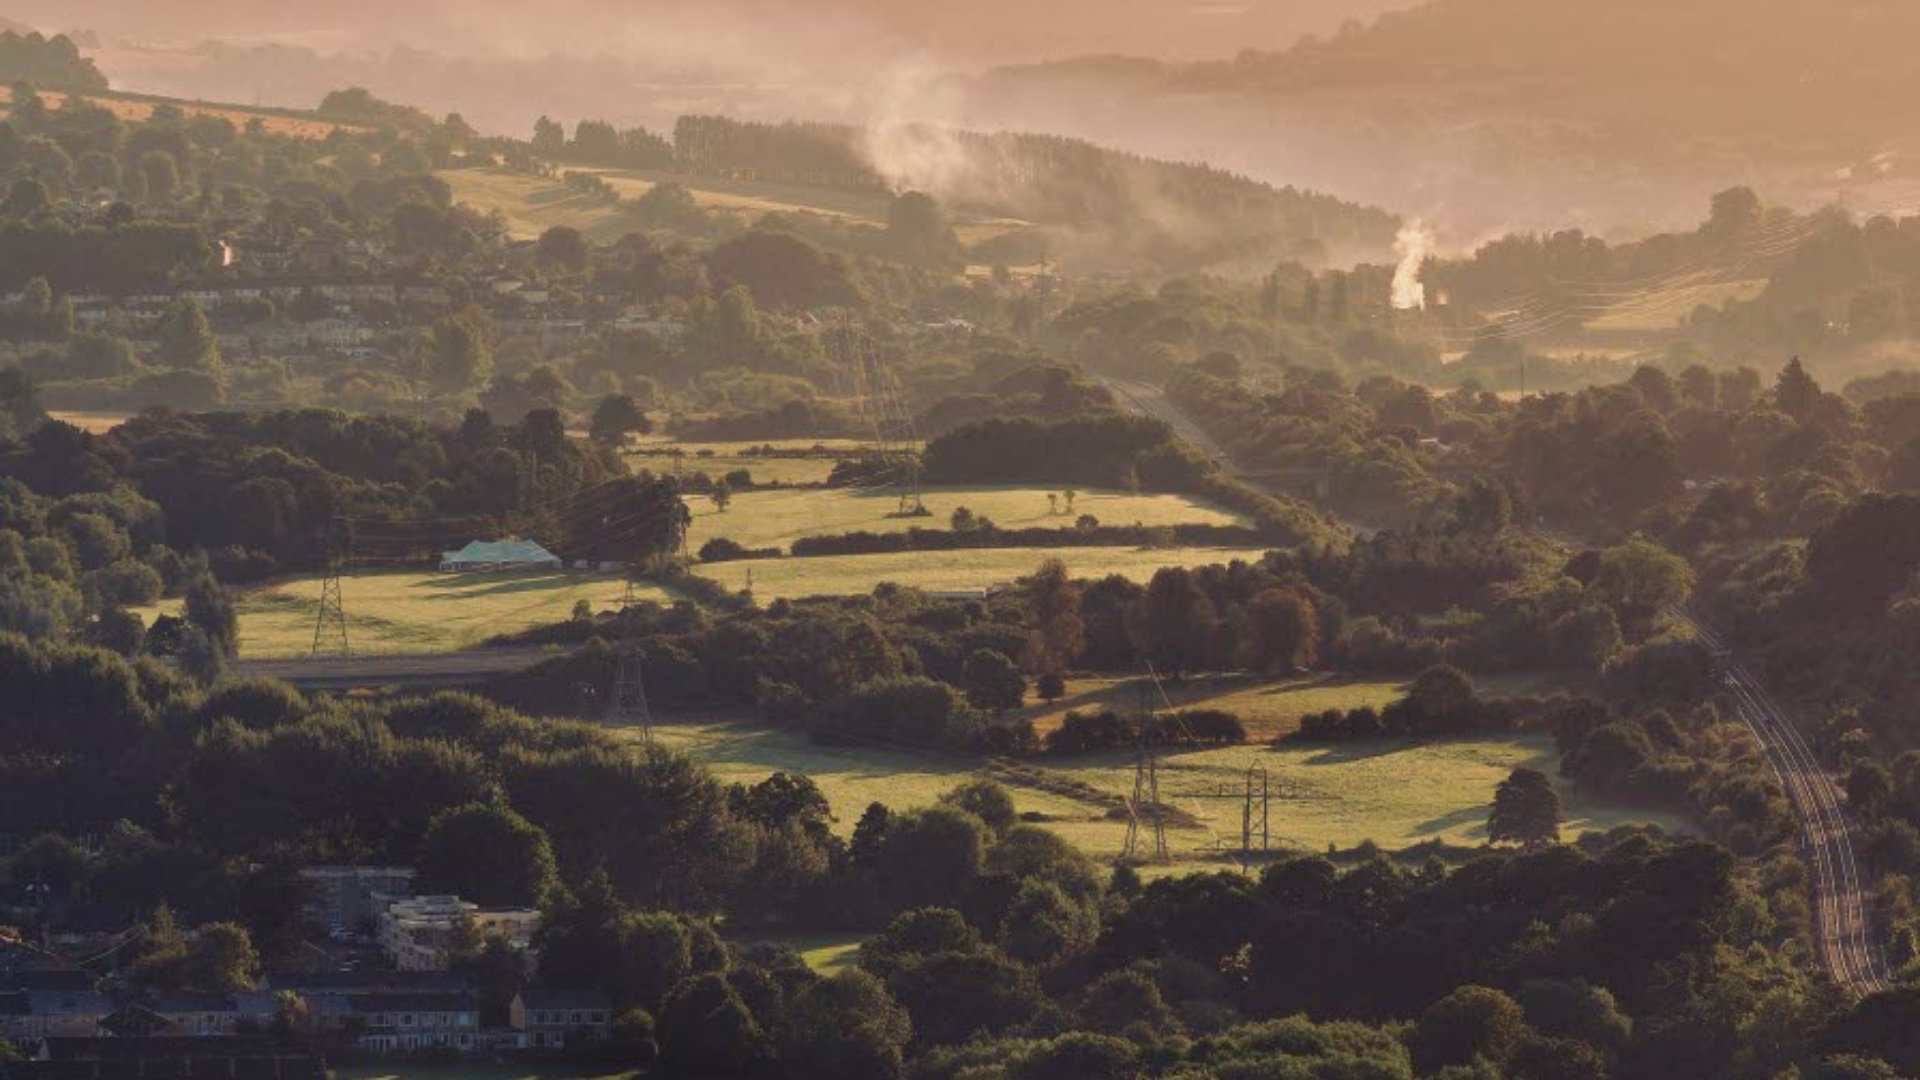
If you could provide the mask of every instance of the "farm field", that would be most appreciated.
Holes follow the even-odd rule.
[[[716,479],[737,470],[746,469],[756,484],[816,485],[828,482],[839,457],[826,454],[812,457],[774,457],[758,455],[710,453],[706,456],[688,455],[678,457],[661,453],[630,452],[622,456],[631,470],[665,474],[674,472],[676,467],[689,473],[704,473]]]
[[[722,535],[750,548],[787,547],[797,538],[862,531],[901,532],[915,527],[945,530],[955,509],[965,507],[1004,528],[1070,527],[1080,515],[1093,515],[1104,525],[1246,524],[1245,517],[1183,495],[1141,494],[1102,490],[1079,490],[1072,514],[1051,512],[1047,497],[1061,490],[1027,486],[927,487],[922,496],[930,517],[894,517],[899,499],[897,488],[737,493],[724,513],[702,498],[690,500],[694,516],[689,539],[695,551],[707,540]]]
[[[1037,701],[1007,716],[1030,720],[1041,735],[1058,728],[1067,712],[1137,711],[1145,693],[1158,709],[1161,691],[1175,709],[1216,709],[1235,714],[1247,727],[1250,741],[1265,743],[1297,731],[1302,717],[1332,709],[1347,711],[1362,707],[1381,708],[1405,696],[1407,682],[1312,673],[1276,680],[1248,674],[1201,676],[1179,681],[1166,680],[1158,690],[1145,678],[1069,678],[1063,698],[1051,703]],[[1480,690],[1497,696],[1540,691],[1544,677],[1518,675],[1476,680]]]
[[[356,653],[377,654],[441,652],[476,646],[492,636],[568,619],[576,602],[584,598],[600,610],[616,605],[626,589],[625,579],[545,571],[517,571],[462,575],[427,572],[368,572],[352,573],[341,582],[351,644]],[[303,655],[312,647],[320,588],[315,577],[290,578],[248,590],[238,596],[241,656],[247,659]],[[177,600],[139,613],[150,623],[157,614],[178,612]],[[666,602],[671,599],[665,590],[642,585],[645,598]]]
[[[638,228],[622,207],[569,189],[559,179],[526,175],[499,168],[464,168],[439,171],[437,175],[451,186],[455,200],[467,203],[484,212],[500,210],[514,238],[530,239],[556,224],[578,228],[592,240],[607,241]],[[601,176],[624,201],[632,201],[667,179],[685,185],[701,208],[751,221],[769,213],[812,214],[878,228],[886,224],[888,195],[703,176],[694,177],[651,171],[564,167]],[[954,229],[964,243],[974,243],[1024,226],[1024,222],[956,213]]]
[[[758,601],[834,595],[865,595],[884,582],[931,591],[979,591],[1029,575],[1048,557],[1063,560],[1073,578],[1090,578],[1116,574],[1144,583],[1160,568],[1170,566],[1191,567],[1262,558],[1265,548],[1178,548],[1074,547],[1070,548],[1014,548],[754,560],[695,566],[695,572],[737,591],[751,586]]]
[[[138,123],[145,121],[161,103],[172,105],[188,116],[209,116],[227,120],[237,128],[243,128],[257,119],[271,133],[307,140],[322,140],[339,127],[353,132],[365,130],[363,125],[329,119],[295,110],[255,109],[240,105],[108,92],[81,94],[82,99],[108,110],[123,122]],[[60,91],[41,90],[39,95],[49,108],[59,108],[69,95]],[[11,101],[11,89],[0,85],[0,105]]]
[[[860,439],[811,439],[728,441],[683,441],[669,434],[639,438],[623,456],[634,471],[671,472],[677,463],[683,470],[717,476],[739,469],[747,469],[758,484],[825,484],[838,460],[853,456],[872,444]],[[803,453],[815,456],[793,458],[765,456],[754,452],[765,449]]]
[[[1540,736],[1500,736],[1435,743],[1384,740],[1333,746],[1269,746],[1263,743],[1165,755],[1159,768],[1163,803],[1169,807],[1168,845],[1176,863],[1204,865],[1220,860],[1238,843],[1241,807],[1239,800],[1203,797],[1239,792],[1250,767],[1267,769],[1271,800],[1270,833],[1275,849],[1320,850],[1371,841],[1390,851],[1436,840],[1456,845],[1480,845],[1495,786],[1517,767],[1528,766],[1554,775],[1558,759],[1551,739]],[[1099,859],[1115,859],[1122,851],[1127,825],[1120,807],[1132,789],[1134,761],[1124,752],[1031,761],[1005,768],[978,758],[883,747],[818,746],[802,734],[750,722],[708,721],[655,727],[656,740],[705,762],[723,782],[754,783],[777,771],[804,773],[816,782],[834,809],[836,830],[847,836],[866,806],[877,801],[897,810],[928,806],[957,785],[982,776],[1005,783],[1017,807]],[[1597,802],[1555,780],[1566,808],[1566,833],[1571,836],[1632,823],[1653,823],[1681,832],[1688,827],[1674,816]]]

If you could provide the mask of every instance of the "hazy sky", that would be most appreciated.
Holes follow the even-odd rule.
[[[645,47],[649,39],[695,32],[719,45],[732,36],[757,37],[768,28],[795,34],[795,48],[825,47],[808,25],[843,34],[852,30],[933,54],[982,61],[1020,61],[1099,52],[1121,52],[1172,57],[1229,56],[1244,48],[1279,49],[1303,33],[1332,31],[1346,18],[1370,15],[1413,0],[1039,0],[581,0],[404,0],[296,0],[271,4],[253,0],[13,0],[3,13],[46,28],[99,30],[167,42],[271,38],[321,47],[355,48],[397,40],[449,52],[590,52]]]

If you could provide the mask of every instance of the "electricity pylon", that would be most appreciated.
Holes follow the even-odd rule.
[[[610,726],[638,726],[644,741],[652,742],[652,726],[650,710],[645,692],[642,668],[644,655],[636,638],[631,610],[640,601],[633,579],[629,577],[621,603],[622,639],[618,647],[614,680],[608,697],[605,723]]]
[[[899,383],[870,335],[844,319],[831,336],[836,369],[849,372],[857,406],[870,427],[876,455],[901,487],[896,517],[928,516],[920,488],[921,461],[918,436],[911,413],[901,394]]]
[[[311,655],[318,657],[329,651],[338,656],[350,656],[350,651],[342,583],[343,570],[350,556],[350,543],[344,523],[337,520],[329,525],[326,557],[320,584],[320,596]]]
[[[1135,774],[1132,794],[1127,803],[1128,828],[1121,856],[1123,860],[1166,862],[1169,858],[1165,829],[1164,813],[1159,790],[1158,755],[1154,713],[1143,700],[1137,719],[1136,738]],[[1150,831],[1150,837],[1143,837],[1143,828]],[[1143,808],[1147,819],[1142,822]]]

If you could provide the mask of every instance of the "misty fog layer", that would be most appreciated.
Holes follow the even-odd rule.
[[[1882,0],[1658,3],[1640,0],[1597,7],[1573,0],[1439,0],[1360,24],[1408,0],[1253,0],[1238,4],[1120,0],[952,5],[923,0],[556,1],[536,9],[496,2],[376,5],[366,0],[269,6],[225,0],[160,5],[119,0],[28,1],[10,12],[44,27],[98,30],[92,51],[119,88],[306,108],[348,82],[435,113],[457,110],[482,129],[524,134],[540,115],[667,129],[685,113],[840,122],[867,129],[881,173],[935,189],[968,169],[936,140],[901,135],[927,124],[959,130],[1052,132],[1171,160],[1200,161],[1278,185],[1298,185],[1425,219],[1445,250],[1515,227],[1639,233],[1695,220],[1709,192],[1748,183],[1780,202],[1808,206],[1841,199],[1859,211],[1902,210],[1920,201],[1902,153],[1915,134],[1903,110],[1888,107],[1916,89],[1903,44],[1920,34],[1915,7]]]

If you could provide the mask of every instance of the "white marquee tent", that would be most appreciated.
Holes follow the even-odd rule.
[[[473,541],[460,550],[445,552],[439,568],[443,571],[470,571],[536,568],[561,568],[562,560],[534,541]]]

